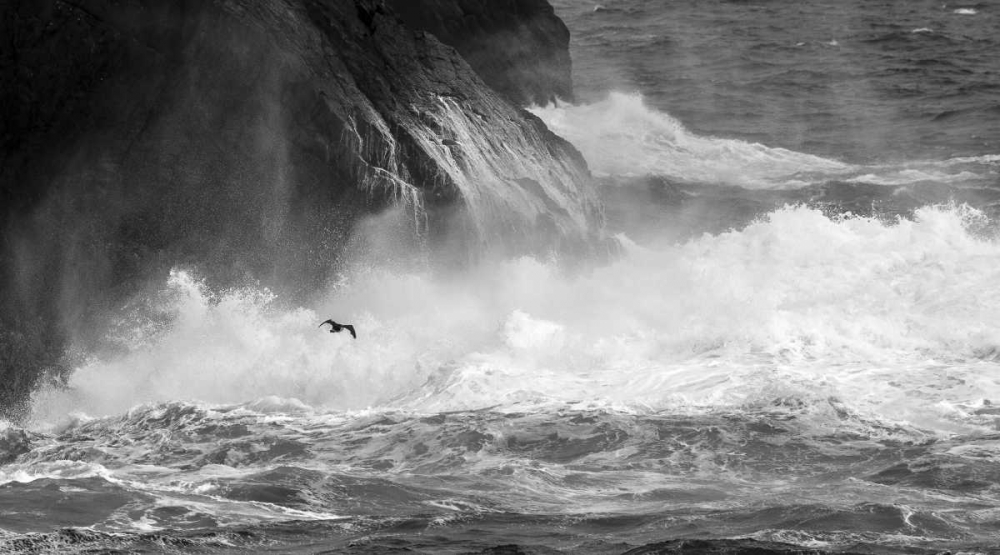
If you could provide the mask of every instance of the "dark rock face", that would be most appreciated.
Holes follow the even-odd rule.
[[[556,97],[569,101],[573,100],[569,47],[570,33],[546,0],[387,0],[387,4],[408,26],[428,31],[445,43],[457,49],[486,83],[519,105],[548,104]]]
[[[253,280],[300,298],[325,280],[354,240],[359,218],[396,206],[398,235],[414,245],[438,244],[523,250],[587,243],[600,222],[581,155],[529,114],[515,108],[488,87],[453,50],[430,35],[405,28],[380,0],[275,0],[267,3],[244,0],[51,0],[19,3],[0,12],[0,292],[0,407],[14,407],[46,368],[57,368],[66,343],[86,343],[101,337],[108,308],[122,305],[147,281],[160,282],[171,266],[193,267],[215,285]]]

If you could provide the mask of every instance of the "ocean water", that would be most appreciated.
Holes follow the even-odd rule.
[[[754,548],[760,553],[1000,553],[1000,215],[1000,13],[994,4],[908,1],[741,1],[673,2],[556,0],[553,5],[571,29],[577,101],[531,109],[586,157],[622,252],[612,260],[490,259],[459,271],[358,259],[307,306],[290,303],[256,284],[222,290],[200,277],[197,268],[176,268],[146,295],[122,309],[105,351],[84,353],[68,384],[38,390],[26,424],[0,424],[0,552],[288,553],[470,553],[514,543],[533,553],[735,553]],[[316,327],[329,317],[356,325],[358,340]],[[361,228],[378,237],[378,219]]]

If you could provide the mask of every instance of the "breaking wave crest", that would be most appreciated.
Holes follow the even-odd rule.
[[[52,424],[69,411],[94,416],[119,414],[138,404],[183,400],[212,404],[254,402],[291,413],[301,407],[329,410],[390,409],[441,411],[571,404],[629,410],[728,410],[786,402],[829,407],[830,398],[852,410],[947,431],[965,426],[973,406],[1000,395],[1000,382],[980,370],[1000,354],[1000,297],[994,285],[1000,278],[1000,248],[982,214],[968,207],[944,206],[919,209],[913,218],[890,222],[860,217],[832,218],[806,207],[785,207],[744,228],[651,250],[626,243],[622,259],[602,267],[570,272],[553,263],[527,258],[489,264],[457,274],[407,273],[367,269],[344,276],[315,306],[288,308],[268,292],[253,288],[217,292],[188,272],[173,270],[163,288],[121,321],[123,352],[96,356],[74,372],[68,387],[38,392],[35,405],[35,422]],[[359,338],[324,332],[317,324],[328,317],[355,324]]]
[[[896,186],[928,182],[955,185],[996,182],[998,158],[994,155],[954,158],[938,161],[891,161],[883,164],[861,165],[736,139],[701,136],[691,131],[671,115],[648,106],[641,95],[613,92],[603,101],[583,105],[561,104],[532,108],[533,112],[558,134],[566,138],[582,151],[595,175],[616,177],[654,175],[683,183],[704,183],[743,187],[749,189],[791,189],[834,180]]]

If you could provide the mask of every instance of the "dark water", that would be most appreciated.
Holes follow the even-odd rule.
[[[88,353],[67,387],[39,390],[29,424],[0,428],[0,552],[287,553],[1000,553],[1000,253],[995,216],[1000,198],[1000,54],[996,7],[988,3],[943,5],[939,2],[606,2],[554,2],[572,31],[578,104],[536,108],[535,112],[582,151],[598,181],[612,231],[624,245],[621,258],[568,269],[556,260],[499,260],[455,274],[364,265],[342,276],[313,306],[289,306],[259,287],[217,291],[190,269],[176,269],[148,300],[123,310],[115,353]],[[359,339],[324,333],[315,326],[328,317],[355,324]]]
[[[391,411],[368,415],[317,414],[302,407],[252,405],[209,409],[178,403],[131,411],[125,416],[82,424],[53,437],[31,436],[31,451],[5,470],[8,481],[0,489],[7,550],[72,551],[102,548],[159,552],[314,552],[325,549],[375,553],[404,548],[430,553],[479,551],[500,544],[542,545],[575,553],[611,553],[671,538],[755,538],[757,542],[804,543],[814,547],[881,543],[922,553],[949,546],[974,547],[989,542],[995,528],[985,525],[996,513],[992,495],[1000,470],[989,457],[1000,436],[982,437],[974,441],[938,441],[919,432],[872,423],[829,400],[832,421],[823,432],[805,421],[816,416],[798,400],[787,400],[761,410],[700,415],[636,414],[607,411],[567,410],[525,413],[482,411],[418,415]],[[978,418],[992,421],[996,411],[982,410]]]
[[[672,222],[682,221],[684,232],[720,231],[743,224],[786,203],[804,203],[830,213],[909,218],[917,208],[933,204],[966,203],[995,216],[1000,185],[1000,45],[997,8],[988,3],[890,2],[807,2],[803,3],[716,1],[692,3],[611,1],[602,3],[556,2],[557,10],[574,31],[572,42],[576,90],[587,108],[544,111],[548,122],[583,150],[596,173],[605,178],[605,194],[614,221],[634,237],[647,234],[631,215],[653,220],[653,236]],[[622,179],[643,178],[633,187],[621,187]],[[650,205],[657,205],[656,214],[648,214]]]
[[[586,101],[600,100],[608,90],[640,91],[652,108],[669,112],[698,133],[743,139],[857,163],[996,154],[1000,149],[1000,39],[1000,14],[991,2],[943,2],[936,0],[819,1],[815,2],[727,1],[684,2],[611,0],[600,2],[555,1],[558,12],[571,26],[576,93]]]

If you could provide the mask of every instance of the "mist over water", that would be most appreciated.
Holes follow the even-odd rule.
[[[0,472],[0,504],[46,503],[50,485],[102,497],[107,504],[81,506],[78,520],[54,520],[130,537],[75,539],[99,546],[147,541],[134,534],[266,528],[262,535],[219,540],[240,549],[275,534],[271,527],[292,526],[297,537],[350,538],[414,521],[462,535],[465,526],[493,528],[496,541],[511,539],[511,518],[522,519],[527,534],[576,521],[585,534],[608,514],[621,519],[605,536],[649,543],[667,537],[744,537],[809,545],[977,545],[987,537],[974,511],[997,502],[994,488],[1000,348],[1000,241],[989,195],[999,160],[993,154],[866,166],[736,139],[702,136],[634,94],[613,93],[600,102],[533,108],[534,114],[581,149],[602,188],[643,204],[649,175],[676,193],[647,208],[686,217],[659,228],[625,209],[609,215],[608,231],[646,224],[643,236],[617,235],[621,250],[611,259],[485,256],[467,266],[441,265],[399,244],[400,222],[412,218],[413,202],[369,218],[356,227],[345,269],[304,303],[295,303],[256,283],[221,289],[192,266],[176,267],[119,311],[101,350],[90,350],[66,382],[37,390],[26,427],[0,430],[0,456],[17,457]],[[677,229],[737,201],[756,203],[755,215],[725,221],[714,232],[678,234]],[[859,185],[877,191],[884,210],[856,214],[845,208]],[[945,194],[979,190],[977,206],[953,201],[919,204],[919,193],[932,188]],[[318,327],[327,317],[356,326],[358,339]],[[45,532],[50,526],[18,515],[12,534]],[[685,202],[711,196],[716,204],[691,208]],[[573,550],[576,539],[550,544]]]
[[[736,185],[750,188],[802,186],[805,182],[798,175],[808,173],[834,176],[847,173],[852,166],[834,160],[738,140],[698,136],[670,115],[650,109],[639,94],[611,93],[606,100],[582,106],[558,105],[535,109],[535,113],[560,135],[568,138],[583,151],[594,172],[601,176],[656,175],[692,181]]]
[[[875,164],[855,164],[744,140],[698,135],[671,115],[650,107],[642,95],[612,92],[602,101],[580,105],[560,104],[533,108],[534,113],[543,119],[549,127],[581,149],[596,175],[603,177],[656,175],[682,183],[700,183],[756,189],[793,189],[833,180],[889,186],[901,186],[930,183],[940,186],[975,186],[996,184],[1000,159],[997,155],[960,156],[944,159],[913,160]]]
[[[1000,308],[1000,297],[991,285],[1000,277],[1000,245],[984,228],[984,215],[966,206],[921,208],[913,219],[890,222],[851,216],[832,218],[807,207],[785,207],[742,229],[663,247],[641,247],[623,237],[624,255],[608,265],[570,271],[553,262],[526,258],[494,262],[457,274],[367,268],[345,275],[313,307],[287,307],[267,291],[250,287],[216,292],[190,272],[174,270],[151,302],[122,317],[124,353],[95,357],[75,372],[66,391],[43,391],[36,396],[35,423],[43,428],[76,413],[94,417],[118,415],[139,404],[178,401],[213,404],[246,403],[273,396],[319,410],[398,409],[421,412],[542,409],[565,404],[642,412],[728,410],[765,406],[783,398],[826,408],[830,399],[873,417],[913,423],[931,433],[972,432],[979,424],[961,419],[959,406],[972,406],[1000,395],[1000,383],[989,374],[1000,349],[1000,328],[992,317]],[[358,340],[316,327],[327,316],[355,324]]]
[[[466,266],[440,264],[400,236],[422,217],[413,198],[356,226],[338,275],[300,303],[253,282],[222,288],[197,267],[179,264],[117,311],[103,348],[86,352],[67,382],[37,390],[27,425],[0,427],[0,509],[9,515],[0,548],[25,540],[59,543],[61,526],[87,530],[70,539],[77,546],[245,551],[283,546],[311,553],[320,545],[346,551],[446,546],[454,552],[513,542],[576,553],[620,553],[630,546],[673,538],[732,538],[786,542],[813,549],[898,553],[993,552],[996,542],[1000,445],[1000,291],[1000,161],[989,131],[943,152],[937,146],[975,126],[976,116],[944,117],[941,137],[928,138],[924,113],[913,116],[914,134],[897,113],[860,143],[855,134],[890,96],[862,96],[856,109],[805,117],[833,100],[825,85],[792,94],[769,89],[762,99],[806,97],[800,112],[777,115],[775,106],[725,125],[732,103],[697,118],[698,99],[667,107],[696,76],[669,81],[654,69],[670,52],[689,68],[692,34],[671,35],[683,48],[654,49],[664,32],[626,36],[618,24],[661,26],[691,9],[672,5],[648,18],[652,6],[621,0],[596,11],[556,1],[575,31],[584,102],[535,107],[530,110],[583,153],[607,208],[607,228],[622,248],[612,258],[566,255],[506,257],[490,251]],[[806,44],[759,47],[798,68],[791,82],[821,83],[801,50],[888,48],[946,34],[955,45],[986,38],[935,24],[910,37],[923,15],[918,6],[890,30],[875,22],[863,33],[840,32]],[[715,26],[743,13],[771,21],[778,4],[702,3],[689,31]],[[516,195],[474,206],[473,216],[505,221],[504,209],[531,215],[556,208]],[[459,106],[448,104],[441,121],[458,128],[457,142],[490,142],[466,125]],[[466,191],[488,190],[475,176],[505,174],[473,159],[463,173]],[[755,85],[742,102],[753,103],[768,80],[733,69],[725,78]],[[610,73],[629,76],[626,93],[591,90]],[[895,133],[905,145],[864,157],[858,152]],[[852,17],[832,3],[793,9],[808,22],[814,10]],[[326,318],[355,325],[358,339],[318,326]],[[595,73],[595,49],[620,62],[603,73]],[[779,75],[751,48],[749,68]],[[707,41],[698,45],[724,62],[730,49]],[[762,21],[752,20],[747,35],[769,42]],[[993,85],[974,71],[966,74],[970,90]],[[854,115],[840,128],[818,129],[847,111]],[[933,17],[981,17],[977,15],[934,8]],[[58,498],[71,516],[45,513]]]
[[[666,537],[738,537],[831,547],[860,541],[870,545],[976,545],[987,539],[977,529],[981,508],[994,504],[993,477],[1000,328],[997,324],[1000,245],[982,213],[965,205],[920,208],[911,220],[831,215],[807,206],[785,206],[739,229],[645,247],[622,236],[623,252],[612,262],[569,270],[557,261],[526,258],[491,261],[458,273],[364,265],[343,275],[309,306],[290,306],[258,286],[216,291],[190,270],[173,270],[157,292],[121,318],[118,353],[93,353],[65,386],[37,392],[30,426],[34,446],[0,471],[0,484],[11,495],[44,505],[48,487],[71,488],[107,504],[80,505],[79,525],[98,522],[93,537],[73,539],[83,545],[142,545],[144,534],[218,530],[196,541],[217,549],[249,549],[289,532],[300,542],[384,541],[417,525],[460,539],[470,526],[482,541],[530,541],[553,528],[607,529],[592,553],[614,552],[607,541],[653,542]],[[357,326],[358,340],[316,327],[330,316]],[[18,517],[11,530],[38,533],[47,527]],[[579,544],[572,534],[545,544],[574,551]],[[8,450],[21,431],[5,429]]]

